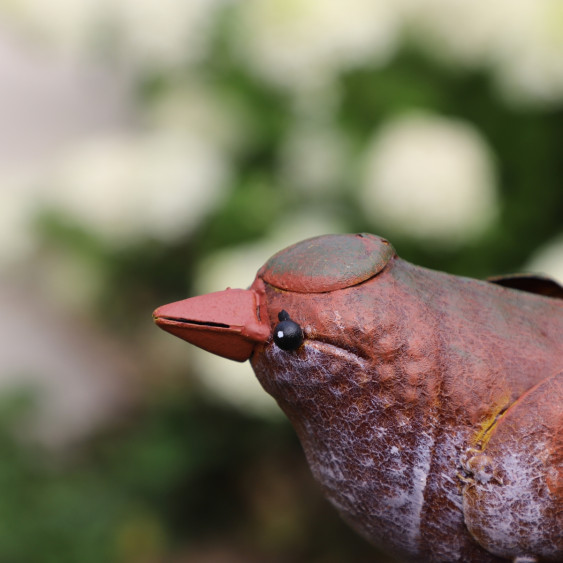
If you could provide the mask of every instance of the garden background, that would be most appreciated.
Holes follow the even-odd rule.
[[[563,7],[559,0],[499,0],[488,4],[443,0],[0,0],[0,305],[0,560],[4,562],[229,563],[327,563],[375,561],[375,550],[347,529],[314,484],[292,429],[255,381],[249,366],[205,355],[153,327],[151,313],[158,305],[202,292],[250,285],[259,266],[276,251],[303,238],[325,233],[368,231],[390,238],[402,258],[427,267],[478,278],[521,271],[541,272],[563,280]]]

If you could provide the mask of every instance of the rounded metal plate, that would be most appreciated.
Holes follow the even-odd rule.
[[[327,235],[313,238],[300,242],[281,251],[268,260],[258,273],[265,282],[280,289],[301,293],[315,293],[328,292],[353,286],[365,281],[380,272],[395,254],[395,250],[389,242],[374,235],[362,233],[361,234]]]

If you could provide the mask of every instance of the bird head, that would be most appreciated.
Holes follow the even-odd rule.
[[[374,330],[382,330],[381,322],[373,322],[374,283],[395,256],[395,251],[388,241],[370,234],[322,235],[300,242],[277,253],[260,269],[249,289],[229,289],[187,299],[159,307],[153,314],[156,325],[166,331],[212,353],[237,361],[249,360],[264,388],[277,399],[285,410],[293,410],[309,400],[312,392],[322,383],[328,383],[336,395],[343,392],[342,386],[352,384],[355,371],[359,378],[365,378],[365,364],[373,355]],[[384,292],[380,292],[380,310],[387,309]],[[370,306],[362,307],[362,301],[370,298]]]

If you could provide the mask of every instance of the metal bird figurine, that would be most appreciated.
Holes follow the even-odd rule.
[[[230,289],[165,305],[154,312],[155,322],[163,329],[210,352],[241,362],[249,359],[262,387],[275,398],[296,429],[314,476],[344,519],[369,541],[408,561],[522,562],[563,561],[563,299],[563,289],[550,280],[525,276],[483,281],[459,277],[418,267],[400,259],[388,241],[370,234],[323,236],[300,242],[274,255],[259,271],[250,289]]]

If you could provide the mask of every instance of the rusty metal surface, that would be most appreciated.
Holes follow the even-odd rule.
[[[555,374],[563,370],[563,300],[420,268],[397,258],[389,244],[374,236],[340,235],[302,243],[278,254],[262,268],[249,291],[256,299],[245,303],[254,309],[237,312],[237,324],[246,319],[258,320],[260,338],[247,339],[239,357],[248,357],[264,389],[274,396],[295,427],[313,473],[334,506],[355,529],[372,542],[410,561],[452,561],[491,562],[524,557],[555,561],[563,561],[563,537],[559,519],[563,511],[561,442],[563,389]],[[223,327],[222,338],[233,337],[231,346],[222,342],[211,351],[232,358],[240,342],[240,332]],[[301,337],[280,347],[280,323],[289,321],[301,327]],[[188,331],[180,336],[198,345],[196,332],[214,333],[209,327],[176,321]],[[358,266],[354,263],[367,237],[372,255]],[[528,486],[525,499],[514,498],[514,492]],[[503,476],[485,483],[489,469]],[[199,320],[204,323],[205,307]],[[214,311],[208,319],[219,318]],[[290,266],[297,256],[296,269]]]
[[[244,361],[249,358],[257,342],[265,342],[270,336],[270,325],[259,318],[259,309],[260,297],[256,291],[237,289],[228,289],[223,291],[195,297],[159,307],[153,314],[156,324],[164,330],[205,350],[236,361]]]
[[[258,277],[263,279],[268,284],[281,289],[302,293],[315,293],[332,291],[358,284],[372,277],[382,270],[395,253],[388,241],[370,234],[364,233],[354,236],[330,235],[316,237],[294,245],[278,253],[268,260],[258,273]]]
[[[469,472],[473,477],[464,488],[464,512],[467,525],[474,537],[490,551],[508,557],[515,552],[538,554],[546,557],[560,549],[563,530],[563,400],[563,372],[540,382],[510,406],[486,437],[482,449],[467,461],[470,465]],[[508,524],[500,527],[500,521]]]

